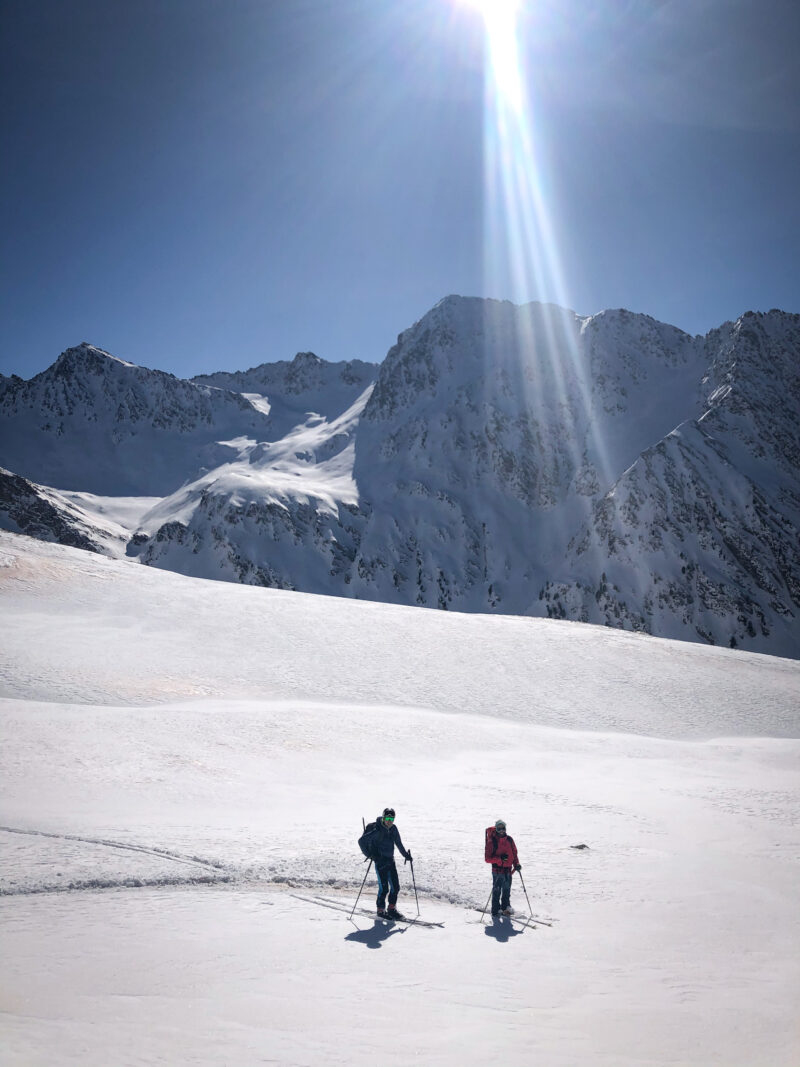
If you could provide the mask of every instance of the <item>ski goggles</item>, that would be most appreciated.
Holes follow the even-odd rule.
[[[389,815],[385,815],[387,816],[383,816],[383,818],[384,822],[389,823],[393,823],[395,820],[395,816]]]

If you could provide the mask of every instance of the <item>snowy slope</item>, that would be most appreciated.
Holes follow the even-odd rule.
[[[545,620],[442,613],[195,580],[1,533],[3,604],[19,624],[3,635],[7,695],[55,702],[69,695],[82,702],[123,704],[177,697],[207,697],[342,700],[368,705],[392,703],[512,719],[559,728],[618,730],[664,737],[795,736],[800,718],[796,697],[800,666],[793,661],[653,639],[643,635]],[[59,639],[49,645],[27,641],[27,626],[38,626],[41,612],[48,613]],[[675,670],[677,660],[688,670]]]
[[[0,610],[14,625],[4,630],[0,695],[1,947],[4,977],[0,1037],[7,1064],[372,1064],[477,1065],[498,1058],[557,1067],[793,1067],[800,1053],[795,1010],[800,990],[800,925],[796,908],[800,665],[789,661],[555,621],[435,612],[203,581],[5,533],[0,534]],[[395,805],[403,839],[413,852],[421,912],[444,928],[391,927],[362,914],[346,918],[365,872],[355,842],[362,816],[371,817],[387,803]],[[477,924],[489,887],[482,851],[483,827],[501,815],[515,835],[533,910],[553,925]],[[401,867],[403,907],[416,912],[408,868]],[[512,900],[525,909],[525,895],[516,876]],[[362,903],[374,901],[371,876]]]
[[[318,592],[339,593],[352,564],[358,532],[352,524],[358,513],[358,491],[353,476],[354,436],[358,421],[371,390],[371,386],[339,417],[311,416],[276,443],[240,439],[236,459],[183,486],[143,515],[129,553],[147,564],[191,574],[281,588],[308,587]]]
[[[39,485],[0,468],[0,528],[57,543],[99,552],[116,558],[125,557],[132,531],[137,528],[143,516],[159,502],[160,498],[142,497],[103,497],[88,493],[62,491]]]
[[[0,468],[0,526],[13,532],[26,534],[57,543],[113,555],[122,555],[129,536],[124,527],[114,524],[102,530],[93,516],[58,491],[40,486]]]

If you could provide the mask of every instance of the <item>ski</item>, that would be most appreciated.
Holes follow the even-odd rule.
[[[375,911],[364,908],[357,908],[356,913],[363,916],[390,923],[395,922],[403,922],[409,925],[416,925],[431,928],[443,928],[444,922],[435,922],[415,917],[403,917],[379,916]],[[342,910],[349,911],[350,909],[346,907]]]
[[[360,907],[355,909],[356,914],[382,920],[388,922],[404,922],[410,925],[416,925],[431,928],[442,928],[444,923],[430,921],[418,918],[381,917],[377,915],[375,911]],[[292,894],[297,899],[310,903],[340,911],[349,915],[352,910],[349,905],[340,901],[320,896],[308,897]]]
[[[375,913],[359,909],[360,914],[371,915],[375,918],[391,923],[396,922],[403,922],[412,925],[417,925],[432,928],[442,928],[445,923],[425,920],[418,917],[394,916],[384,915],[386,916],[380,916]]]
[[[417,925],[432,928],[442,928],[445,923],[425,920],[418,917],[394,916],[385,915],[380,917],[374,910],[359,907],[355,910],[358,914],[371,917],[375,919],[390,922],[402,922],[412,925]],[[320,897],[319,900],[333,904],[334,902],[327,898]],[[345,905],[344,910],[350,910]]]
[[[549,927],[553,927],[553,922],[533,916],[528,916],[517,913],[510,915],[504,915],[494,916],[487,912],[485,913],[489,919],[502,918],[521,923],[525,925],[541,925]],[[484,913],[484,910],[478,907],[474,907],[473,910],[480,913]]]

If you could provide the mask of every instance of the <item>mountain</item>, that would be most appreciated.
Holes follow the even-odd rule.
[[[380,598],[471,611],[498,610],[522,614],[535,613],[541,582],[559,568],[568,534],[590,514],[591,504],[646,447],[670,431],[687,409],[700,412],[704,360],[692,337],[645,317],[614,311],[586,319],[554,306],[448,298],[402,335],[385,359],[359,428],[354,476],[370,513],[356,563],[355,592],[365,597],[377,588]]]
[[[371,384],[340,416],[329,421],[315,413],[276,442],[242,439],[237,455],[227,463],[186,484],[152,508],[142,518],[128,551],[145,563],[185,573],[288,589],[306,589],[317,592],[341,593],[348,578],[358,540],[359,496],[353,477],[354,438],[360,415],[371,389]]]
[[[111,555],[119,551],[118,525],[128,529],[127,554],[143,563],[196,576],[444,609],[566,618],[800,657],[800,553],[800,315],[749,313],[701,338],[622,309],[587,317],[550,305],[447,297],[401,335],[382,363],[329,364],[311,353],[246,371],[202,376],[189,382],[133,366],[84,344],[28,383],[14,377],[0,382],[0,460],[11,472],[48,487],[50,504],[81,508],[80,528]]]
[[[0,511],[3,517],[2,526],[12,532],[24,533],[42,540],[112,555],[111,547],[100,533],[95,518],[72,503],[56,490],[37,485],[0,467]],[[127,539],[124,530],[119,528],[119,542],[124,545]]]
[[[13,378],[0,382],[0,455],[4,464],[14,472],[58,488],[76,489],[111,495],[162,495],[198,472],[221,464],[234,447],[225,440],[247,433],[259,435],[267,417],[240,394],[184,381],[163,372],[135,366],[86,343],[65,351],[52,366],[29,381]]]
[[[774,312],[767,315],[750,314],[707,335],[704,346],[709,366],[707,407],[700,418],[686,421],[645,451],[594,506],[591,517],[570,542],[564,569],[577,577],[567,582],[547,582],[543,598],[549,614],[681,637],[692,630],[711,643],[767,648],[785,655],[798,655],[797,614],[800,598],[800,316]]]
[[[312,412],[330,420],[342,413],[375,381],[377,365],[355,360],[332,364],[309,352],[297,353],[292,361],[266,363],[242,372],[219,372],[195,377],[192,382],[244,394],[256,406],[270,415],[269,437],[275,440],[286,435]]]

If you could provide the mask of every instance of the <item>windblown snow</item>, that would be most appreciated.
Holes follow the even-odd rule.
[[[800,916],[797,909],[800,728],[800,663],[789,660],[554,620],[444,612],[202,580],[12,533],[0,533],[0,593],[3,623],[0,708],[2,1043],[4,1064],[374,1064],[477,1065],[496,1060],[553,1067],[793,1067],[800,1059]],[[352,920],[347,919],[366,871],[356,844],[361,824],[393,805],[404,842],[412,851],[419,912],[442,928],[388,925],[364,912],[375,906],[371,873]],[[524,883],[515,875],[511,902],[539,922],[480,919],[490,888],[482,831],[504,817],[519,849]],[[416,916],[417,901],[409,867],[400,866],[401,908]],[[108,505],[107,522],[125,519]]]

